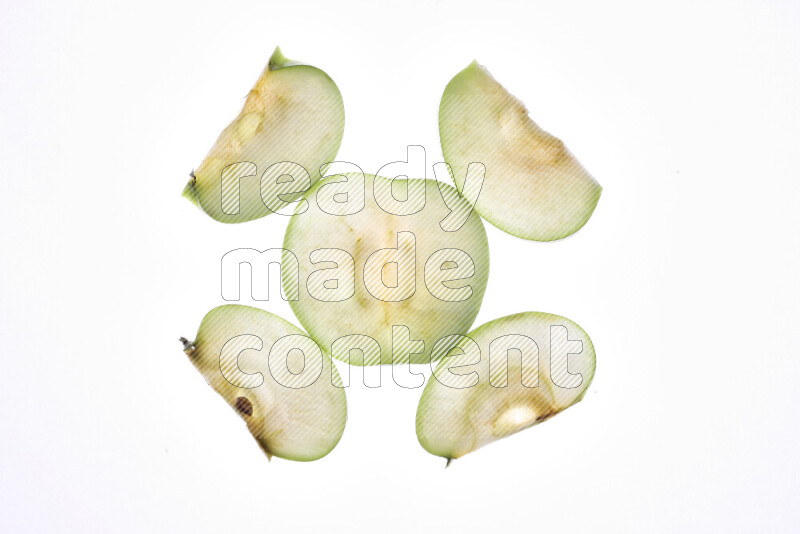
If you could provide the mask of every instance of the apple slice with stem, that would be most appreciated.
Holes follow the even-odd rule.
[[[420,444],[429,452],[451,461],[490,443],[547,420],[582,399],[592,381],[595,370],[595,350],[587,333],[571,320],[556,315],[537,312],[528,312],[508,316],[486,323],[468,334],[440,361],[422,394],[416,417],[416,430]]]
[[[508,233],[526,239],[541,241],[558,240],[573,234],[587,222],[597,205],[602,188],[566,148],[562,141],[543,130],[529,116],[525,106],[496,81],[483,66],[475,61],[449,81],[441,100],[439,115],[440,136],[443,154],[459,191],[463,193],[470,163],[482,163],[485,167],[485,179],[476,200],[469,198],[478,213],[493,224]]]
[[[184,196],[200,207],[215,220],[226,223],[240,223],[260,218],[275,212],[298,198],[321,178],[324,166],[334,160],[342,140],[344,125],[344,107],[338,87],[325,72],[312,66],[287,60],[277,47],[267,66],[248,95],[241,113],[220,135],[210,152],[194,172],[184,190]]]
[[[282,275],[284,293],[300,323],[319,344],[335,358],[357,365],[416,363],[429,363],[433,346],[444,336],[467,333],[478,313],[486,287],[489,270],[488,240],[481,219],[452,186],[434,180],[414,179],[388,179],[354,172],[325,178],[303,197],[307,203],[292,216],[285,235]]]
[[[245,421],[249,430],[268,457],[276,456],[294,461],[310,461],[324,457],[336,446],[344,430],[347,412],[345,394],[341,380],[329,357],[301,330],[279,317],[260,309],[239,305],[223,305],[212,310],[204,317],[194,342],[181,338],[186,354],[206,380]]]

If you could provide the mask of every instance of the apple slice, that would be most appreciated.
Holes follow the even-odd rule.
[[[294,461],[310,461],[324,457],[336,446],[343,432],[346,420],[346,400],[341,380],[329,357],[301,330],[279,317],[259,309],[238,305],[224,305],[211,310],[203,319],[194,342],[181,338],[187,355],[206,380],[245,421],[249,430],[268,457],[276,456]]]
[[[452,186],[432,180],[414,179],[390,179],[354,173],[333,176],[320,182],[304,198],[305,205],[291,218],[285,235],[282,274],[284,292],[297,318],[313,339],[334,357],[355,365],[429,363],[433,346],[444,336],[467,333],[478,313],[487,284],[489,269],[489,247],[482,221]],[[299,275],[294,267],[299,263]]]
[[[241,113],[221,134],[205,159],[193,173],[183,195],[216,220],[225,223],[240,223],[260,218],[275,212],[299,197],[320,179],[323,166],[334,160],[342,140],[344,125],[344,107],[339,89],[330,77],[320,69],[285,59],[278,47],[247,98]]]
[[[593,378],[595,370],[595,352],[590,338],[582,328],[570,320],[556,315],[537,312],[528,312],[508,316],[486,323],[468,334],[449,355],[441,360],[424,390],[417,410],[416,427],[419,442],[428,451],[451,461],[492,442],[542,422],[581,400]]]
[[[484,163],[485,179],[476,202],[471,198],[478,213],[499,228],[515,236],[536,241],[550,241],[564,238],[580,229],[591,217],[603,189],[578,162],[559,139],[546,132],[530,119],[524,105],[501,86],[482,65],[474,62],[450,80],[440,102],[439,127],[443,153],[457,187],[463,193],[469,163]]]

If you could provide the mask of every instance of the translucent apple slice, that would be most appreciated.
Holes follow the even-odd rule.
[[[355,365],[429,363],[433,346],[444,336],[467,333],[478,313],[486,287],[489,269],[489,247],[482,221],[452,186],[432,180],[414,179],[389,179],[356,173],[333,176],[322,181],[304,197],[308,202],[307,211],[292,216],[285,235],[282,274],[284,291],[300,323],[318,343],[334,357]],[[299,263],[299,275],[293,266]]]
[[[450,80],[440,102],[439,125],[442,150],[458,189],[462,192],[470,163],[484,163],[485,179],[474,206],[478,213],[499,228],[518,237],[540,241],[550,241],[564,238],[579,230],[590,218],[600,197],[602,188],[565,147],[562,141],[543,130],[529,117],[525,106],[497,82],[483,66],[474,62]]]
[[[257,219],[278,211],[299,197],[320,179],[323,166],[334,160],[342,140],[344,125],[344,107],[339,89],[330,77],[320,69],[285,59],[278,47],[247,97],[241,113],[221,134],[205,159],[193,173],[183,195],[216,220],[225,223],[239,223]]]
[[[329,357],[301,330],[279,317],[259,309],[238,305],[224,305],[211,310],[203,319],[194,343],[182,338],[186,354],[206,380],[245,421],[249,430],[268,457],[276,456],[294,461],[310,461],[324,457],[336,446],[344,430],[346,419],[346,402],[341,380]]]
[[[424,390],[417,410],[416,427],[419,442],[428,452],[450,460],[459,458],[485,445],[542,422],[581,400],[593,378],[595,370],[595,352],[590,338],[582,328],[570,320],[556,315],[537,312],[528,312],[509,316],[486,323],[463,337],[457,347],[440,361]]]

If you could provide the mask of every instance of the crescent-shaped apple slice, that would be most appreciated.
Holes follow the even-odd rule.
[[[327,455],[337,444],[344,430],[346,419],[346,398],[341,380],[329,357],[301,330],[279,317],[259,309],[240,305],[223,305],[212,310],[204,317],[194,342],[181,338],[186,354],[208,383],[242,417],[251,433],[268,457],[274,456],[297,461],[312,461]]]
[[[239,115],[221,134],[201,165],[194,171],[183,195],[216,220],[225,223],[239,223],[257,219],[278,211],[298,198],[321,178],[322,167],[334,160],[342,140],[344,125],[344,106],[338,87],[326,73],[315,67],[286,59],[278,48],[249,94]]]
[[[529,116],[525,106],[496,81],[483,66],[474,62],[449,81],[441,100],[439,118],[440,137],[444,156],[459,191],[464,194],[470,163],[482,163],[485,167],[485,178],[475,201],[476,190],[466,195],[480,215],[499,228],[518,237],[539,241],[550,241],[565,238],[578,230],[590,219],[603,189],[566,148],[562,141],[543,130]]]
[[[427,451],[451,461],[488,444],[547,420],[582,399],[595,373],[595,350],[587,333],[571,320],[556,315],[537,312],[528,312],[508,316],[486,323],[468,334],[441,360],[424,390],[417,410],[416,427],[419,442]]]

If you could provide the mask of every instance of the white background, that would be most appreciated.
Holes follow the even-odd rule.
[[[797,378],[800,373],[800,177],[797,170],[800,111],[800,6],[790,1],[548,2],[203,2],[34,2],[5,0],[0,6],[0,292],[0,532],[751,532],[790,532],[800,519]],[[405,156],[406,144],[426,146],[429,166],[441,160],[437,126],[438,100],[447,81],[475,57],[527,106],[538,124],[562,138],[605,189],[588,225],[567,240],[546,244],[519,240],[487,225],[493,270],[477,324],[515,312],[533,310],[564,314],[588,330],[598,351],[597,375],[584,401],[549,422],[468,455],[450,467],[418,446],[413,424],[420,390],[401,390],[386,375],[382,389],[365,389],[355,368],[348,394],[349,422],[339,446],[325,459],[307,464],[265,458],[237,416],[207,385],[182,354],[177,336],[193,337],[204,313],[220,303],[220,258],[228,249],[280,247],[287,220],[276,216],[234,227],[217,223],[179,196],[189,175],[233,116],[277,44],[290,57],[321,67],[339,84],[346,106],[346,131],[338,159],[356,162],[368,173]],[[261,306],[295,321],[285,301],[271,301]]]

